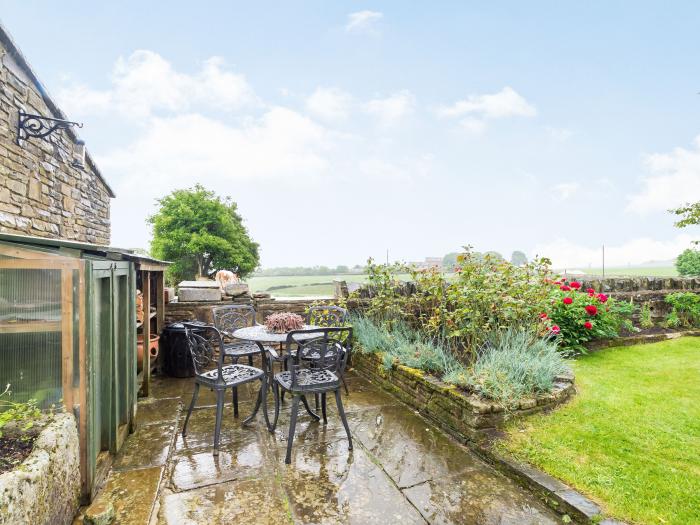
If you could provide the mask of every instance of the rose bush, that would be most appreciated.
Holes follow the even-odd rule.
[[[560,347],[565,350],[575,352],[585,352],[585,343],[595,339],[601,339],[617,337],[622,327],[632,329],[630,318],[634,308],[630,303],[613,300],[603,293],[598,293],[590,287],[584,293],[580,283],[573,281],[568,284],[560,284],[551,287],[550,304],[549,309],[541,315],[542,322],[549,331],[557,335]]]

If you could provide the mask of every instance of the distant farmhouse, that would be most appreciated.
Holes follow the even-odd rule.
[[[442,271],[443,265],[443,258],[439,257],[427,257],[423,260],[425,261],[410,263],[419,269],[428,269],[435,268]]]
[[[110,201],[114,194],[78,137],[73,126],[58,129],[41,138],[53,126],[61,124],[54,119],[63,120],[67,118],[50,97],[5,28],[0,25],[0,233],[14,233],[102,244],[110,244]]]

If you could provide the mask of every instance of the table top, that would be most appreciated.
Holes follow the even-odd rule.
[[[273,343],[284,343],[287,339],[287,333],[276,333],[268,332],[264,325],[257,325],[238,329],[233,332],[232,337],[243,340]],[[319,337],[319,332],[314,332],[307,334],[299,334],[295,335],[295,340],[300,341],[313,339]],[[313,325],[304,325],[303,330],[307,330],[322,329]]]

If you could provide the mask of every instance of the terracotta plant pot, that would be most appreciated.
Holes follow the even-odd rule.
[[[143,369],[143,358],[144,354],[143,335],[138,334],[137,337],[137,373],[140,373]],[[148,350],[150,354],[150,359],[153,360],[158,356],[159,346],[159,336],[155,335],[150,337],[150,342],[148,346]]]

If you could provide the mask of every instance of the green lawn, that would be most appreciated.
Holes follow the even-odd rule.
[[[508,440],[500,443],[500,447],[575,487],[598,502],[609,515],[634,523],[687,525],[700,523],[700,338],[688,338],[646,345],[612,348],[579,358],[575,364],[577,395],[571,402],[550,414],[539,415],[511,424]]]

